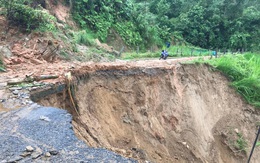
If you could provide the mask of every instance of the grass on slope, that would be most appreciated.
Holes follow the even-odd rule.
[[[260,108],[260,54],[256,54],[246,53],[248,54],[233,55],[229,55],[223,56],[217,59],[206,61],[207,62],[223,72],[224,73],[228,75],[228,76],[232,81],[232,86],[251,104],[259,108]]]
[[[2,60],[0,55],[0,72],[6,71],[5,70],[4,65]]]

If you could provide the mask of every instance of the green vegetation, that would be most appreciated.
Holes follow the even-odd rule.
[[[90,46],[94,46],[95,44],[94,36],[90,33],[87,32],[83,30],[84,31],[81,31],[74,33],[74,39],[76,43],[85,45]]]
[[[29,31],[37,29],[41,31],[52,31],[56,30],[55,24],[54,23],[56,20],[53,16],[42,10],[42,8],[46,6],[45,5],[44,1],[40,0],[41,1],[31,0],[7,0],[9,1],[4,0],[0,0],[0,7],[3,7],[5,10],[5,14],[7,19],[9,23],[9,25],[13,25],[18,26]]]
[[[123,22],[119,23],[119,22],[117,23],[113,26],[116,31],[117,31],[124,41],[128,46],[137,46],[142,43],[142,38],[139,32],[137,32],[137,27],[131,22]]]
[[[207,62],[223,72],[224,73],[231,79],[233,87],[251,104],[255,106],[260,107],[260,56],[259,54],[245,53],[247,54],[239,55],[226,55],[219,58],[208,61],[205,62]]]
[[[138,46],[142,50],[147,50],[156,44],[160,49],[167,40],[176,46],[188,42],[195,46],[207,49],[221,49],[225,50],[229,49],[233,51],[244,51],[248,50],[255,51],[260,51],[260,5],[257,0],[242,0],[231,2],[228,0],[220,0],[216,1],[210,0],[153,0],[149,1],[133,0],[80,0],[72,2],[74,19],[78,22],[81,27],[91,29],[101,41],[105,42],[108,36],[109,30],[113,29],[122,37],[126,44],[134,49]]]
[[[169,52],[169,56],[172,57],[182,57],[199,56],[206,56],[211,54],[211,51],[204,49],[192,46],[171,46],[167,51]],[[165,47],[164,49],[166,49]]]
[[[142,58],[159,58],[160,56],[161,55],[157,53],[153,53],[148,52],[144,53],[138,53],[140,54],[136,53],[124,53],[122,57],[122,59],[128,60]]]
[[[191,46],[171,46],[171,47],[167,49],[165,47],[162,49],[166,49],[168,51],[169,55],[169,57],[183,57],[200,56],[206,56],[211,54],[211,51],[209,51],[205,49],[198,48]],[[135,52],[129,53],[124,53],[122,57],[122,59],[129,59],[146,58],[159,58],[161,54],[161,50],[156,51],[158,52],[151,52],[139,53]]]
[[[82,29],[84,35],[76,38],[81,44],[92,45],[90,37],[94,36],[105,43],[112,30],[121,36],[124,42],[130,49],[134,49],[138,48],[142,51],[146,51],[154,47],[161,49],[166,42],[171,42],[172,45],[179,46],[186,45],[198,47],[205,49],[217,49],[235,51],[260,51],[260,3],[256,0],[242,0],[231,2],[228,0],[156,0],[147,1],[137,0],[80,0],[75,1],[67,0],[63,0],[63,4],[71,8],[73,17],[76,22]],[[49,31],[56,31],[55,25],[56,19],[44,10],[48,5],[46,0],[0,0],[1,13],[4,13],[10,25],[20,26],[28,31],[34,30]],[[58,4],[57,0],[53,1],[48,1],[48,3]]]
[[[149,26],[148,20],[144,20],[142,17],[135,19],[138,14],[141,16],[145,15],[140,13],[144,9],[139,7],[131,1],[127,0],[106,0],[90,1],[80,0],[73,2],[73,15],[74,19],[78,22],[81,27],[85,29],[88,28],[92,30],[97,36],[101,41],[105,42],[108,36],[109,29],[115,29],[121,36],[127,45],[131,46],[135,46],[139,45],[142,49],[144,46],[143,42],[147,42],[151,40],[154,35],[154,30],[149,31],[145,31]],[[136,26],[138,24],[134,21],[139,21],[143,23]],[[133,14],[136,15],[135,17],[130,16]],[[137,8],[131,8],[135,5]],[[142,37],[143,34],[147,37]]]
[[[5,71],[4,65],[2,60],[0,55],[0,72]]]
[[[244,139],[241,133],[237,133],[238,138],[235,143],[235,147],[241,151],[246,152],[247,144],[246,140]]]

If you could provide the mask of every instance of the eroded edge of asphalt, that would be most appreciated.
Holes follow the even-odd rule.
[[[50,107],[44,107],[32,102],[25,107],[19,109],[6,112],[0,112],[0,163],[11,162],[83,162],[137,162],[134,160],[125,158],[115,153],[105,149],[88,147],[85,143],[76,137],[71,124],[72,117],[66,110]]]

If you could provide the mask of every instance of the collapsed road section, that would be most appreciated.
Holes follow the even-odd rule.
[[[102,64],[93,66],[86,66],[72,72],[74,79],[67,81],[67,87],[64,91],[41,98],[37,102],[45,106],[53,106],[67,109],[73,116],[73,128],[78,137],[85,141],[89,146],[106,148],[124,156],[136,159],[141,161],[164,162],[245,162],[248,156],[248,150],[254,139],[255,135],[256,123],[259,122],[259,112],[245,102],[229,85],[225,76],[219,72],[214,71],[212,67],[206,65],[170,64],[164,67],[133,66],[122,64],[112,66]],[[257,149],[251,162],[259,162],[258,154],[260,154],[260,150]]]

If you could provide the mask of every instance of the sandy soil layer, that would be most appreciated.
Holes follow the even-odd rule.
[[[86,65],[72,72],[76,77],[74,84],[75,89],[72,89],[74,102],[76,103],[76,108],[69,104],[70,100],[68,96],[63,96],[53,95],[40,101],[41,104],[55,106],[59,107],[61,103],[69,103],[62,107],[68,109],[74,116],[74,129],[78,136],[84,140],[89,145],[95,147],[104,147],[112,150],[125,156],[137,159],[141,161],[166,162],[245,162],[249,153],[255,137],[256,125],[259,120],[259,115],[255,109],[249,105],[229,86],[228,81],[221,73],[214,71],[211,67],[204,65],[199,65],[179,64],[180,61],[172,60],[161,61],[153,60],[145,61],[108,63],[94,64]],[[258,156],[260,151],[257,147],[253,156],[252,162],[259,162]],[[75,111],[77,108],[78,114]]]

